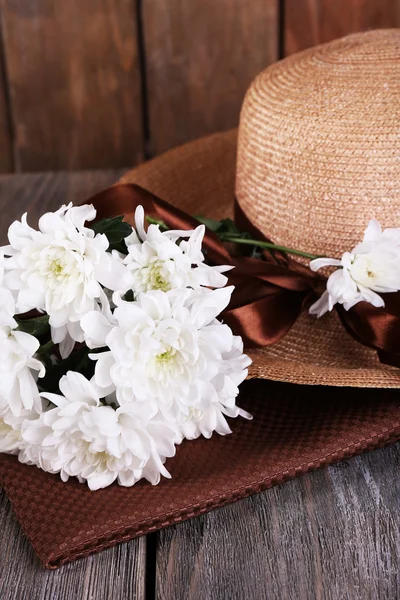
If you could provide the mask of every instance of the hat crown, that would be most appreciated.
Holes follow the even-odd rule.
[[[368,221],[377,218],[383,226],[400,227],[400,28],[355,34],[299,53],[270,66],[257,77],[247,92],[240,118],[236,188],[238,202],[249,219],[269,238],[276,243],[321,255],[336,256],[348,250],[361,240]]]

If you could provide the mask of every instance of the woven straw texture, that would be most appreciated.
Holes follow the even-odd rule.
[[[395,392],[386,390],[379,393],[373,390],[344,391],[339,397],[334,388],[323,389],[252,380],[242,386],[239,404],[254,414],[253,422],[237,419],[232,422],[233,434],[227,437],[213,436],[210,440],[200,439],[182,444],[177,451],[177,456],[167,462],[173,478],[153,488],[143,481],[131,488],[123,488],[116,485],[93,493],[84,485],[72,480],[65,484],[58,477],[29,466],[19,464],[15,457],[0,455],[0,481],[12,503],[20,523],[45,566],[51,568],[168,525],[177,523],[287,480],[306,472],[373,448],[392,442],[400,438],[400,408]]]
[[[352,35],[290,57],[271,66],[259,75],[248,90],[241,112],[238,148],[236,194],[241,207],[258,228],[275,242],[319,255],[336,256],[354,247],[360,240],[370,218],[378,218],[386,228],[400,225],[400,28]]]

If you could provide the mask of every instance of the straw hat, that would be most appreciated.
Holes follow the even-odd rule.
[[[400,204],[400,30],[389,29],[357,34],[296,54],[269,67],[257,77],[248,90],[241,112],[238,140],[235,131],[210,136],[174,150],[128,173],[122,180],[137,183],[190,213],[218,218],[232,216],[235,187],[235,165],[236,155],[236,198],[246,216],[273,242],[320,255],[339,257],[359,242],[370,218],[377,218],[384,227],[399,226]],[[362,387],[400,387],[400,370],[381,364],[375,351],[358,344],[346,333],[335,311],[318,320],[305,311],[287,335],[277,344],[248,352],[254,361],[249,376],[293,383]]]

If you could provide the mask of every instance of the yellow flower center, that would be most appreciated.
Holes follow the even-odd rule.
[[[59,259],[52,261],[52,262],[50,266],[50,270],[53,274],[54,276],[58,276],[62,274],[63,270],[63,266],[61,263],[60,259]]]
[[[160,290],[165,292],[169,291],[171,287],[169,281],[163,277],[162,272],[162,266],[155,264],[149,270],[149,284],[148,288],[154,290]]]
[[[175,355],[176,354],[176,350],[170,347],[162,353],[158,354],[156,357],[156,362],[157,362],[159,366],[164,365],[165,365],[171,361]]]

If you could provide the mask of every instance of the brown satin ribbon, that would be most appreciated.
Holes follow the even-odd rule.
[[[265,260],[231,255],[216,235],[207,228],[203,244],[208,260],[215,265],[230,264],[236,268],[227,273],[229,284],[236,286],[230,304],[222,316],[223,320],[230,325],[234,332],[242,337],[247,348],[267,346],[280,340],[291,328],[303,310],[309,307],[325,289],[327,280],[281,252],[265,253]],[[400,367],[400,293],[385,294],[385,309],[376,308],[365,302],[361,302],[347,312],[340,304],[336,306],[342,322],[349,334],[359,342],[378,351],[381,362]],[[193,229],[198,225],[198,221],[181,210],[167,203],[148,191],[135,184],[118,184],[104,190],[89,200],[97,209],[97,219],[123,215],[126,221],[134,226],[134,213],[138,205],[143,205],[146,214],[163,221],[172,229]],[[265,236],[249,221],[236,202],[235,219],[241,229],[248,232],[257,240],[266,240]]]

